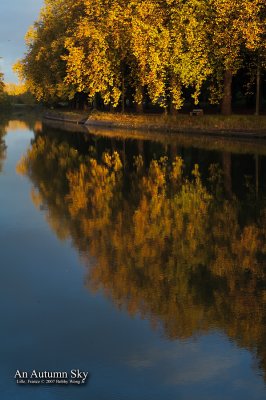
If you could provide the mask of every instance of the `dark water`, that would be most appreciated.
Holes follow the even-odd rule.
[[[9,121],[0,123],[0,159],[1,343],[0,384],[1,399],[128,400],[264,399],[266,394],[266,207],[265,194],[266,144],[235,141],[207,140],[195,137],[155,136],[153,141],[129,134],[127,139],[117,132],[104,132],[105,136],[79,132],[72,133],[46,126],[41,130],[40,124],[33,119],[29,122]],[[14,378],[16,371],[67,371],[69,375],[72,369],[89,372],[85,385],[19,385]]]

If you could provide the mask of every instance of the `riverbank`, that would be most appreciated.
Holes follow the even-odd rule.
[[[65,135],[73,136],[82,135],[88,136],[92,135],[96,141],[102,137],[122,141],[131,141],[129,142],[139,141],[163,143],[165,145],[171,145],[185,147],[183,148],[191,147],[214,151],[223,151],[240,154],[251,154],[266,155],[266,138],[258,137],[254,140],[254,137],[248,135],[244,136],[239,136],[216,134],[204,134],[195,132],[185,133],[178,132],[172,133],[164,131],[158,131],[156,132],[133,129],[113,128],[102,126],[96,126],[73,123],[69,123],[53,120],[44,120],[42,126],[46,134],[53,136],[60,136],[61,138]],[[67,136],[63,140],[68,140]]]
[[[61,112],[53,111],[45,114],[45,119],[49,119],[77,124],[85,124],[86,126],[112,128],[147,131],[156,131],[172,133],[187,133],[208,134],[230,136],[245,137],[249,136],[262,138],[266,137],[266,116],[242,115],[220,116],[222,115],[206,115],[194,116],[179,114],[175,116],[150,114],[123,114],[115,113],[93,112],[89,114],[86,112]]]

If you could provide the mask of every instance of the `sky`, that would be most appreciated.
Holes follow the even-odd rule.
[[[5,82],[19,82],[12,70],[12,66],[18,59],[22,57],[26,50],[24,39],[24,37],[30,25],[37,19],[44,0],[0,0],[0,58],[0,71],[4,73],[5,78]]]

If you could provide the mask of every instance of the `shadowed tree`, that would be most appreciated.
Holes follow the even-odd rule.
[[[128,91],[140,109],[146,93],[152,102],[172,111],[180,109],[184,101],[183,89],[189,89],[194,103],[198,104],[199,98],[203,85],[211,81],[210,87],[213,101],[220,101],[223,114],[231,114],[232,86],[232,79],[239,71],[248,52],[257,58],[258,89],[261,66],[265,51],[265,2],[261,0],[189,0],[185,1],[163,0],[131,0],[127,2],[120,0],[79,0],[74,2],[70,0],[47,0],[38,20],[29,31],[26,38],[28,50],[25,56],[15,67],[21,78],[25,79],[26,85],[38,100],[51,101],[70,98],[81,92],[96,100],[100,96],[105,104],[110,104],[115,108],[119,103],[123,112]]]
[[[263,25],[260,19],[261,11],[261,7],[266,5],[260,0],[210,0],[209,5],[210,9],[208,25],[209,31],[211,55],[210,61],[214,72],[214,79],[217,85],[218,91],[217,96],[221,98],[221,112],[225,115],[230,115],[232,111],[232,82],[233,76],[237,74],[242,65],[245,52],[248,48],[254,50],[259,46],[262,37],[265,31],[265,22]]]

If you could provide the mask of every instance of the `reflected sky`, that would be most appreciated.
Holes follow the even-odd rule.
[[[1,1],[0,10],[0,58],[0,69],[5,75],[5,82],[16,82],[17,78],[12,70],[12,66],[17,60],[23,56],[25,49],[24,37],[29,27],[37,18],[42,5],[43,5],[43,0],[12,0],[8,1]]]

